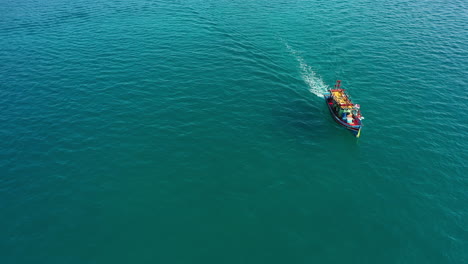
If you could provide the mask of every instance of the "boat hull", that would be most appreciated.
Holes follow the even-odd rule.
[[[329,110],[331,115],[336,122],[340,125],[344,127],[350,131],[355,137],[359,137],[360,135],[360,131],[362,127],[362,125],[351,125],[345,122],[338,117],[333,110],[332,106],[333,105],[329,103],[330,96],[329,93],[325,93],[324,96],[325,101]]]

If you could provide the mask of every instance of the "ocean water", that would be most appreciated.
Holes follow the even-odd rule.
[[[460,0],[357,0],[349,1],[289,0],[156,0],[74,0],[0,0],[0,263],[374,263],[468,263],[468,115],[463,111],[467,107],[468,45],[468,2]],[[359,140],[333,122],[320,95],[340,78],[366,118]]]

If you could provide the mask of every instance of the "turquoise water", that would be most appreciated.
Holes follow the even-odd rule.
[[[212,1],[86,0],[68,1],[0,0],[0,170],[0,263],[468,263],[467,114],[462,110],[467,107],[468,41],[467,1],[416,0],[294,1],[276,0]],[[360,140],[334,123],[319,95],[340,78],[366,117]]]

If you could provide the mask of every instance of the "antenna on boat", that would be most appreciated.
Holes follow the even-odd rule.
[[[341,84],[341,80],[337,80],[335,85],[334,88],[336,89],[340,89]]]

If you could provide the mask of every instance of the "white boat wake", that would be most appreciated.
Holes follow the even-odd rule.
[[[312,69],[304,60],[298,53],[297,51],[292,48],[289,44],[284,41],[283,41],[285,45],[288,50],[295,58],[298,61],[301,72],[301,76],[303,80],[309,87],[309,91],[314,94],[320,97],[322,97],[324,92],[327,92],[328,88],[328,87],[323,81]]]

